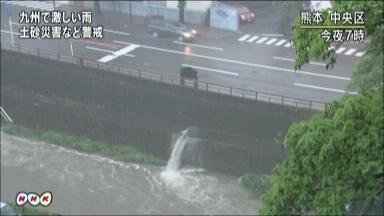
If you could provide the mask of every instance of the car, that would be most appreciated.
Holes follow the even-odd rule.
[[[231,7],[235,8],[238,14],[239,22],[240,23],[250,23],[254,22],[255,18],[255,14],[246,6],[242,4],[235,2],[221,2],[221,4],[224,4]]]
[[[175,38],[179,41],[193,41],[196,37],[197,33],[195,29],[190,28],[185,25],[175,21],[170,21],[162,19],[154,19],[150,20],[150,22],[148,26],[150,34],[155,37],[166,37]]]
[[[190,67],[181,67],[180,72],[180,77],[185,78],[183,79],[187,79],[198,80],[197,73],[198,72],[194,69]]]
[[[254,22],[255,17],[254,13],[249,10],[246,6],[240,6],[236,7],[236,8],[239,15],[239,19],[240,23],[250,23]]]
[[[18,214],[14,208],[8,204],[4,202],[0,202],[0,215],[12,215],[16,216],[21,214]]]

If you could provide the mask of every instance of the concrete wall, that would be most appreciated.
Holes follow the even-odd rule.
[[[280,145],[273,140],[277,138],[282,139],[291,123],[298,120],[307,119],[312,115],[312,111],[238,98],[145,80],[124,75],[45,59],[9,51],[1,50],[1,83],[2,87],[1,96],[2,105],[15,121],[29,126],[46,129],[52,128],[77,134],[83,134],[100,139],[117,143],[127,143],[134,144],[165,159],[169,158],[171,134],[192,126],[196,126],[200,129],[202,139],[197,150],[200,160],[194,163],[191,159],[186,159],[190,163],[200,165],[210,169],[238,174],[247,172],[268,173],[284,155]]]
[[[118,1],[100,1],[100,8],[103,10],[113,12],[118,12],[128,14],[130,13],[130,5],[131,7],[132,15],[139,16],[150,16],[159,15],[164,17],[164,19],[174,21],[178,21],[179,16],[178,8],[166,7],[164,1],[164,6],[157,4],[153,4],[140,2]],[[185,23],[202,24],[205,22],[206,10],[204,11],[188,10],[188,7],[185,11]],[[94,9],[94,1],[84,1],[84,6],[87,8]]]

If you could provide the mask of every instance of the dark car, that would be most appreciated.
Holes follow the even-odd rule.
[[[198,72],[194,69],[190,67],[182,67],[180,70],[180,77],[186,79],[191,79],[198,80],[197,73]]]
[[[149,25],[148,24],[149,32],[155,37],[166,37],[175,38],[180,41],[193,41],[196,37],[197,32],[193,29],[186,26],[178,22],[170,21],[162,19],[151,19]]]

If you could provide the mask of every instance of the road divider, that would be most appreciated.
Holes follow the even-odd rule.
[[[2,33],[14,34],[15,35],[19,35],[21,34],[17,32],[13,32],[6,30],[1,30]]]
[[[295,86],[303,87],[308,88],[316,89],[321,90],[335,92],[340,93],[344,93],[356,95],[358,93],[356,92],[351,92],[343,90],[330,88],[318,86],[306,84],[298,83],[294,83]]]
[[[211,49],[216,50],[222,51],[224,49],[222,48],[216,47],[203,45],[188,43],[177,41],[173,41],[173,43],[178,44],[191,46],[196,47]]]
[[[124,32],[113,30],[107,29],[103,29],[103,31],[117,34],[128,36],[131,34],[129,33]]]
[[[281,37],[285,35],[281,34],[261,34],[261,36],[274,37]]]
[[[293,62],[296,60],[289,58],[275,56],[273,56],[273,59],[287,61]],[[309,64],[321,66],[326,66],[326,64],[324,63],[322,63],[310,61]]]
[[[240,75],[237,73],[228,71],[217,69],[215,69],[203,67],[192,65],[186,64],[182,64],[182,66],[187,67],[191,67],[191,68],[203,70],[210,71],[214,72],[219,73],[230,75],[236,76]]]
[[[235,60],[221,58],[209,56],[190,53],[186,53],[179,51],[172,50],[156,47],[139,44],[138,45],[143,48],[155,50],[172,53],[177,54],[190,56],[212,60],[230,63],[249,66],[251,67],[262,68],[277,71],[281,71],[299,74],[302,74],[310,76],[315,76],[319,77],[335,79],[344,80],[350,81],[350,78],[346,77],[337,76],[333,75],[329,75],[311,72],[297,70],[297,71],[291,69],[279,67],[260,64],[254,63],[246,62]],[[114,40],[115,43],[129,45],[134,43],[122,42],[124,41],[122,41]]]

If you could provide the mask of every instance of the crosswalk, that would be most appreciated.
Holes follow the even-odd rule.
[[[54,3],[53,5],[53,1],[0,1],[2,3],[4,3],[10,5],[24,7],[33,9],[38,10],[47,11],[51,11],[55,9],[54,7],[55,5],[56,8],[58,7],[63,3],[56,1],[54,6]]]
[[[258,35],[252,34],[245,34],[240,36],[237,40],[238,42],[243,43],[248,43],[260,45],[261,44],[271,46],[288,48],[293,46],[293,44],[290,40],[282,38],[277,38]],[[355,48],[353,48],[339,47],[335,52],[337,53],[335,54],[340,54],[348,56],[353,56],[360,57],[364,55],[364,51],[359,51]],[[334,47],[330,47],[330,48],[335,49]]]

